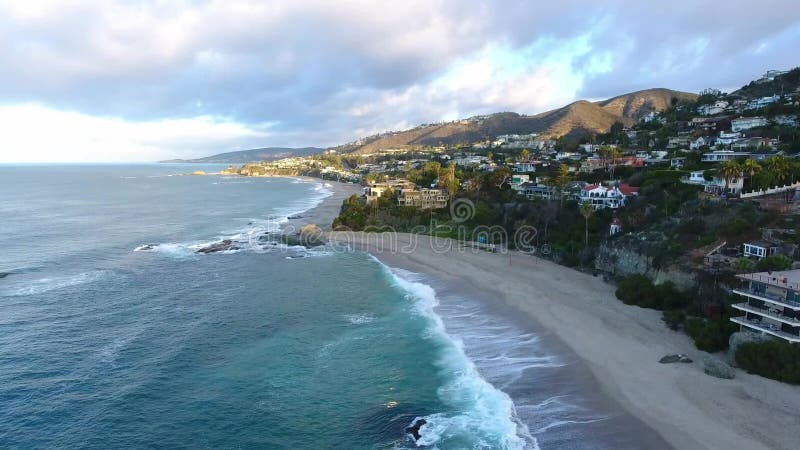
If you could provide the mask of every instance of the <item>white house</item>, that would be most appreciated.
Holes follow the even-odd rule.
[[[732,143],[741,138],[742,134],[739,132],[727,132],[721,131],[718,138],[716,142],[717,144],[728,145],[732,144]]]
[[[602,185],[586,185],[580,190],[579,203],[590,203],[594,210],[609,208],[614,209],[622,207],[630,197],[637,196],[639,188],[630,186],[626,184],[622,184],[607,187]]]
[[[728,106],[728,102],[723,100],[718,100],[712,104],[703,105],[698,108],[698,112],[702,115],[709,116],[719,114],[725,111]]]
[[[517,162],[512,165],[512,170],[517,173],[535,172],[537,162],[524,161],[522,162]]]
[[[747,152],[737,152],[729,150],[716,150],[711,152],[706,153],[701,156],[701,162],[709,162],[713,163],[729,161],[741,157],[749,157],[751,153]]]
[[[760,259],[773,255],[777,252],[778,248],[776,244],[766,241],[750,241],[743,244],[743,255],[746,257],[754,257]]]
[[[735,119],[731,120],[731,127],[734,132],[747,130],[749,129],[766,126],[768,122],[766,118],[761,116],[754,117],[742,117]]]

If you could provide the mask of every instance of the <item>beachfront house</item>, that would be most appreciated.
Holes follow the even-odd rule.
[[[365,188],[364,196],[366,197],[366,203],[369,205],[376,205],[379,198],[384,194],[402,190],[405,189],[414,189],[414,184],[406,180],[399,179],[401,180],[391,180],[384,182],[371,184]]]
[[[740,325],[740,330],[773,336],[794,343],[800,343],[800,270],[762,272],[736,275],[742,282],[742,286],[732,291],[746,301],[734,304],[731,306],[745,314],[730,318],[731,321]]]

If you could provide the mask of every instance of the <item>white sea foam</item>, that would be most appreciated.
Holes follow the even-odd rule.
[[[440,400],[458,413],[436,413],[423,418],[428,422],[420,428],[421,438],[416,442],[417,446],[436,446],[449,438],[456,436],[468,436],[476,441],[477,448],[524,449],[539,449],[536,440],[529,432],[526,426],[518,420],[514,403],[508,395],[496,388],[481,375],[475,365],[466,355],[461,340],[449,334],[441,318],[435,311],[438,301],[434,288],[414,280],[410,272],[392,270],[374,258],[385,269],[396,285],[408,293],[408,297],[414,301],[414,311],[428,321],[427,338],[435,341],[444,349],[438,364],[451,380],[438,389]]]
[[[329,256],[331,252],[322,248],[307,249],[301,246],[287,246],[283,244],[274,245],[259,239],[266,234],[278,232],[288,221],[290,217],[299,215],[318,206],[328,197],[334,193],[322,183],[303,179],[294,179],[291,183],[304,184],[313,184],[311,196],[293,202],[287,207],[274,211],[274,214],[266,218],[250,218],[246,227],[228,230],[224,232],[213,240],[197,241],[181,243],[170,243],[144,244],[137,247],[133,251],[160,253],[174,258],[183,259],[200,256],[197,251],[203,248],[227,239],[233,241],[235,249],[217,252],[213,254],[231,254],[247,251],[259,253],[279,251],[289,251],[293,253],[286,258]],[[238,176],[231,178],[240,180]]]
[[[8,296],[25,296],[36,295],[55,290],[96,281],[107,275],[110,272],[106,270],[95,270],[66,276],[48,277],[26,282],[24,281],[19,281],[0,291],[0,294]]]
[[[367,314],[349,314],[344,316],[351,324],[358,325],[369,323],[375,320],[374,316]]]

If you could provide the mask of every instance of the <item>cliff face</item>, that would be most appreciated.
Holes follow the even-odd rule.
[[[646,249],[636,243],[629,240],[614,240],[604,242],[599,248],[595,260],[595,269],[617,276],[642,275],[649,277],[657,284],[669,281],[673,282],[679,289],[688,289],[694,286],[697,281],[696,273],[682,269],[678,266],[670,265],[658,268],[654,266],[654,258],[647,255]]]

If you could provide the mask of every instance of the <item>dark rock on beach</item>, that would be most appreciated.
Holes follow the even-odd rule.
[[[685,354],[671,354],[663,357],[658,361],[663,364],[676,363],[691,363],[694,361]]]
[[[221,241],[199,249],[195,252],[206,254],[219,252],[233,250],[237,250],[241,248],[237,246],[237,243],[229,239],[226,239]]]

